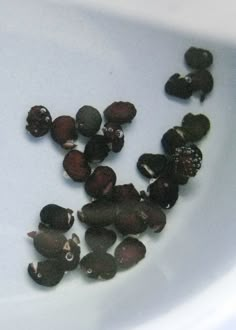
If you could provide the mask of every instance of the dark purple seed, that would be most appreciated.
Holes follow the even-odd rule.
[[[73,150],[69,152],[68,152],[65,157],[63,162],[63,166],[65,171],[73,180],[78,182],[82,182],[86,181],[89,176],[91,172],[91,169],[83,153],[77,150]]]
[[[210,51],[209,51],[205,49],[193,47],[190,47],[185,53],[184,57],[187,64],[189,66],[193,69],[197,69],[197,70],[201,69],[205,69],[210,66],[213,62],[213,56]]]
[[[189,134],[190,138],[189,140],[193,142],[199,141],[201,139],[207,134],[210,128],[210,122],[208,118],[204,115],[203,114],[199,114],[195,115],[191,113],[187,113],[189,114],[185,115],[182,121],[182,126]]]
[[[167,158],[165,155],[155,154],[149,154],[147,153],[140,156],[137,163],[137,167],[140,173],[144,176],[148,178],[153,178],[157,177],[165,170],[167,163]]]
[[[118,208],[117,217],[115,221],[115,227],[122,235],[137,234],[144,232],[147,228],[147,222],[145,218],[139,209],[139,203],[141,202],[131,201],[127,201],[125,202],[119,203]]]
[[[105,137],[101,135],[96,135],[92,137],[87,143],[84,150],[84,154],[88,162],[94,163],[98,163],[103,161],[108,155],[110,150],[107,144],[107,141]]]
[[[127,237],[116,247],[115,252],[115,259],[118,267],[120,268],[127,269],[135,265],[145,257],[146,252],[146,248],[144,244],[142,242],[135,238],[131,237]]]
[[[99,130],[102,122],[102,118],[101,115],[98,110],[91,106],[85,105],[79,109],[76,115],[76,122],[79,133],[83,135],[83,136],[90,137],[96,134]]]
[[[166,224],[166,216],[165,214],[159,206],[155,203],[149,200],[145,200],[139,203],[139,211],[142,216],[148,224],[149,227],[156,233],[157,233],[161,232],[164,228]]]
[[[132,183],[129,184],[119,185],[114,186],[112,193],[111,199],[115,202],[132,201],[139,201],[140,199],[140,195]]]
[[[116,152],[120,152],[124,145],[124,134],[122,128],[119,124],[111,122],[109,122],[105,124],[103,128],[103,133],[112,151],[118,153]]]
[[[87,204],[82,207],[81,211],[78,211],[78,217],[81,222],[84,223],[89,226],[98,227],[102,227],[107,226],[113,224],[116,218],[117,214],[117,209],[116,204],[110,201],[101,199]]]
[[[47,260],[35,263],[30,263],[28,266],[28,272],[31,278],[38,284],[43,286],[50,287],[57,285],[62,279],[64,275],[64,271],[61,269],[59,264],[57,260],[56,260],[50,259],[52,260]]]
[[[66,238],[62,233],[54,231],[42,231],[40,232],[32,232],[28,233],[29,237],[33,238],[33,241],[35,249],[43,256],[49,258],[53,258],[59,256],[62,251],[64,246],[66,242]]]
[[[36,137],[40,137],[46,134],[47,134],[50,129],[52,123],[52,119],[50,113],[47,108],[41,105],[37,106],[35,106],[31,108],[26,119],[27,123],[26,128],[29,133],[33,136]]]
[[[181,75],[177,73],[173,75],[172,75],[166,83],[165,86],[165,91],[168,95],[176,97],[183,99],[187,99],[191,97],[193,91],[191,83],[190,84],[189,80],[184,77],[180,76]]]
[[[99,252],[99,253],[92,252],[84,256],[81,260],[80,265],[81,269],[88,277],[96,279],[108,280],[114,277],[117,271],[117,267],[116,265],[115,258],[111,255],[107,253],[103,252]]]
[[[170,129],[162,136],[161,143],[164,150],[167,154],[172,154],[174,153],[176,148],[185,145],[186,142],[183,133],[178,130],[173,128],[171,129]]]
[[[52,124],[51,131],[51,135],[54,141],[56,142],[64,148],[67,149],[71,149],[75,147],[75,143],[74,143],[78,136],[75,122],[74,118],[73,118],[69,116],[60,116],[55,119]]]
[[[104,115],[107,121],[110,122],[121,124],[130,123],[136,115],[137,111],[135,107],[132,103],[128,102],[118,101],[120,102],[115,102],[108,106],[104,111]]]
[[[195,176],[201,167],[202,158],[202,154],[200,150],[197,146],[193,144],[189,144],[178,148],[176,148],[175,153],[173,156],[175,173],[186,176],[191,177]]]
[[[193,92],[200,92],[200,101],[202,102],[204,101],[207,94],[211,92],[213,88],[214,82],[213,78],[210,72],[206,70],[203,70],[192,73],[189,74],[184,78],[190,80]]]
[[[74,221],[73,211],[70,209],[64,208],[60,206],[53,204],[48,204],[41,210],[40,215],[41,222],[40,223],[40,229],[44,229],[42,228],[57,230],[65,232],[69,230],[73,225]]]
[[[92,197],[95,198],[99,198],[108,195],[112,190],[116,182],[116,175],[114,171],[110,167],[106,166],[98,166],[94,171],[88,178],[85,183],[85,189],[87,193],[88,194]]]
[[[108,250],[115,242],[117,237],[115,232],[111,230],[104,228],[96,228],[90,227],[92,228],[88,228],[85,234],[85,240],[89,247],[95,252]]]
[[[69,239],[64,245],[61,254],[57,257],[57,261],[58,261],[61,268],[65,271],[71,271],[77,268],[79,264],[80,260],[80,247],[77,242],[76,243],[73,239]]]
[[[150,184],[148,188],[150,195],[150,199],[160,205],[160,207],[167,209],[173,207],[176,202],[178,198],[178,185],[173,182],[172,182],[171,178],[169,178],[165,176],[160,176],[160,177],[156,179],[153,183]]]

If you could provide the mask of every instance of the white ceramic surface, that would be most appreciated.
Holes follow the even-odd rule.
[[[236,325],[234,317],[235,299],[235,255],[236,249],[235,194],[236,190],[235,173],[236,164],[235,149],[236,57],[235,44],[187,31],[174,31],[166,24],[150,22],[146,17],[141,20],[135,17],[104,10],[73,1],[64,4],[60,1],[1,1],[0,28],[1,47],[0,52],[0,109],[1,171],[0,175],[1,191],[1,216],[0,327],[5,330],[54,329],[108,330],[113,329],[234,329]],[[35,229],[40,208],[51,201],[78,210],[87,200],[82,186],[65,180],[62,175],[62,160],[64,152],[47,137],[37,140],[29,137],[24,130],[26,113],[32,105],[42,104],[49,108],[53,117],[63,114],[75,115],[78,108],[85,104],[91,104],[101,110],[115,100],[127,100],[133,102],[139,111],[131,126],[125,128],[125,147],[120,154],[109,157],[104,163],[113,167],[118,175],[118,184],[134,182],[138,189],[144,189],[147,182],[137,174],[135,163],[142,152],[161,152],[160,141],[162,135],[168,128],[180,123],[183,116],[188,112],[208,114],[212,124],[210,133],[200,144],[204,157],[202,168],[197,177],[181,190],[178,203],[168,214],[168,224],[160,235],[144,235],[143,240],[147,246],[147,255],[144,261],[131,270],[122,273],[111,281],[94,283],[83,278],[79,272],[68,274],[61,284],[53,289],[47,289],[34,285],[28,277],[26,270],[28,263],[39,258],[26,235],[28,231]],[[193,45],[207,48],[214,53],[214,64],[211,69],[215,80],[214,90],[202,105],[195,96],[188,102],[181,102],[168,98],[163,91],[164,83],[173,72],[188,72],[183,60],[184,50]],[[72,230],[83,236],[84,229],[77,222]],[[78,147],[83,150],[82,142]]]

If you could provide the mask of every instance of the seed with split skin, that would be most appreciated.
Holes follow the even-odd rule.
[[[103,161],[108,155],[110,150],[107,144],[107,141],[105,137],[101,135],[96,135],[92,137],[87,143],[84,150],[84,154],[88,162],[94,163],[98,163]]]
[[[81,253],[80,247],[78,242],[77,235],[73,234],[76,236],[76,238],[72,236],[72,239],[67,240],[67,241],[64,245],[60,255],[57,258],[61,268],[65,271],[71,271],[77,268],[79,264],[80,260],[80,251]]]
[[[115,102],[108,106],[104,111],[104,115],[107,121],[110,122],[121,124],[130,123],[136,115],[137,111],[135,107],[132,103],[128,102],[118,101],[120,102]]]
[[[38,252],[43,256],[49,258],[54,258],[60,255],[67,240],[65,236],[62,233],[54,231],[48,231],[34,232],[35,231],[28,233],[28,236],[32,238],[33,240],[34,246],[37,251]]]
[[[191,80],[191,84],[193,92],[200,92],[200,101],[202,102],[204,101],[207,94],[211,92],[213,88],[214,82],[213,78],[210,72],[206,70],[201,70],[189,74],[184,78]]]
[[[155,202],[163,208],[168,209],[174,206],[178,198],[178,185],[171,180],[172,179],[165,176],[161,176],[154,181],[154,182],[149,185],[148,190],[150,195],[150,199]]]
[[[184,145],[185,145],[186,141],[185,142],[185,137],[183,134],[183,132],[177,129],[171,128],[173,129],[170,129],[162,136],[161,143],[164,150],[167,154],[171,154],[174,153],[175,149]]]
[[[105,124],[103,128],[103,133],[112,151],[118,153],[116,152],[120,152],[124,145],[124,134],[122,128],[118,123],[109,122]]]
[[[192,95],[193,90],[192,88],[191,79],[186,79],[186,77],[182,77],[180,74],[176,73],[173,75],[172,75],[166,83],[165,86],[165,91],[168,95],[176,97],[183,99],[187,99],[191,97]]]
[[[89,226],[98,227],[104,227],[113,224],[116,218],[117,214],[117,207],[115,203],[111,201],[101,199],[87,204],[82,207],[81,211],[78,211],[78,217],[81,222],[84,223]]]
[[[137,234],[143,233],[147,228],[148,224],[146,219],[143,215],[139,208],[139,203],[141,202],[133,201],[127,201],[118,204],[118,210],[117,217],[115,221],[115,227],[122,235]]]
[[[127,269],[135,265],[145,257],[146,253],[146,248],[144,244],[142,242],[135,238],[131,237],[127,237],[116,247],[115,252],[115,257],[117,265],[120,268]]]
[[[157,177],[164,171],[167,164],[167,158],[165,155],[155,154],[151,154],[147,153],[140,156],[137,163],[137,167],[140,173],[144,176],[148,178],[153,178]]]
[[[102,119],[101,115],[98,110],[91,106],[85,105],[79,109],[76,115],[76,121],[78,132],[84,136],[89,137],[90,137],[96,134],[99,130],[101,125]]]
[[[88,178],[85,183],[85,189],[88,194],[94,198],[99,198],[107,195],[111,193],[112,189],[116,182],[116,175],[114,171],[110,167],[106,166],[98,166],[94,171]]]
[[[209,51],[205,49],[193,47],[190,47],[185,53],[184,55],[186,63],[187,63],[191,68],[199,70],[200,69],[205,69],[209,67],[213,62],[213,56],[210,51]]]
[[[28,272],[30,276],[37,284],[48,287],[52,287],[58,284],[62,279],[64,275],[64,271],[61,269],[59,264],[57,260],[56,260],[50,259],[52,260],[47,260],[35,263],[30,263],[28,266]]]
[[[112,201],[120,203],[121,202],[126,201],[130,201],[134,200],[135,201],[139,201],[140,199],[140,195],[132,183],[129,184],[117,185],[113,187],[112,193],[111,197]]]
[[[69,116],[60,116],[55,119],[52,124],[51,131],[51,135],[54,141],[58,143],[62,147],[66,149],[71,149],[75,147],[75,143],[74,143],[78,136],[75,122],[74,118],[73,118]]]
[[[89,176],[91,172],[91,169],[83,153],[77,150],[73,150],[69,152],[68,152],[65,157],[63,162],[63,166],[66,172],[69,176],[72,179],[77,182],[84,182]]]
[[[139,211],[142,216],[146,221],[149,227],[156,233],[157,233],[161,232],[164,228],[166,224],[166,216],[162,209],[155,203],[147,199],[139,203]]]
[[[90,278],[107,280],[113,278],[117,272],[117,268],[115,258],[111,255],[107,253],[103,252],[93,252],[86,255],[81,259],[80,266],[81,270]]]
[[[68,231],[72,226],[74,222],[74,218],[72,209],[64,208],[55,204],[49,204],[45,206],[41,209],[40,216],[41,221],[39,227],[41,229],[45,228],[48,229],[58,230],[64,232]]]
[[[188,131],[190,138],[189,140],[192,142],[196,142],[203,138],[208,132],[210,128],[210,122],[208,118],[205,115],[201,114],[197,114],[195,115],[191,113],[187,113],[189,114],[185,115],[182,121],[182,127],[187,131]]]
[[[26,119],[27,123],[26,128],[29,133],[33,136],[35,137],[39,137],[43,136],[49,132],[52,123],[52,119],[50,113],[47,108],[41,105],[37,106],[35,106],[31,108]]]
[[[90,227],[92,228],[88,228],[85,234],[85,240],[88,246],[95,252],[108,250],[115,242],[117,237],[115,232],[111,230],[104,228],[96,228]]]

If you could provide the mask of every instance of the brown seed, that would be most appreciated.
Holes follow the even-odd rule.
[[[111,230],[104,228],[96,228],[90,227],[92,228],[88,228],[85,234],[85,240],[89,247],[95,252],[108,250],[115,242],[117,237],[115,232]]]
[[[103,161],[108,155],[110,150],[107,144],[107,141],[105,137],[101,135],[96,135],[92,137],[87,143],[84,150],[84,154],[89,163],[98,163]]]
[[[57,261],[59,262],[61,268],[65,271],[71,271],[77,268],[79,264],[80,260],[80,248],[78,244],[72,239],[68,239],[64,245],[60,255],[57,257]]]
[[[44,206],[40,212],[40,217],[41,221],[39,225],[39,229],[49,229],[58,230],[64,232],[68,231],[73,225],[74,221],[73,211],[71,209],[65,208],[62,207],[55,204],[49,204],[45,206]]]
[[[128,102],[118,101],[120,102],[115,102],[113,103],[104,110],[104,115],[107,121],[109,122],[120,123],[118,124],[130,123],[136,115],[137,111],[135,107],[132,103]]]
[[[51,131],[51,135],[54,141],[61,145],[63,148],[67,149],[71,149],[75,147],[74,141],[76,140],[78,136],[76,126],[75,119],[69,116],[60,116],[55,119],[52,124]]]
[[[126,269],[132,267],[144,258],[146,253],[146,248],[144,244],[142,242],[135,238],[131,237],[127,237],[116,247],[115,252],[115,256],[116,262],[118,267]]]
[[[142,216],[146,221],[147,222],[149,227],[156,233],[158,233],[162,231],[166,224],[166,216],[165,214],[159,206],[155,203],[149,200],[146,200],[139,203],[139,211]]]
[[[77,150],[73,150],[69,152],[68,152],[65,157],[63,162],[63,166],[67,174],[75,181],[80,182],[84,182],[89,176],[91,172],[91,169],[83,153]]]
[[[109,122],[105,124],[103,129],[103,133],[112,151],[118,153],[116,152],[120,152],[124,145],[124,134],[122,128],[119,124],[110,122]]]
[[[119,185],[114,186],[114,187],[112,191],[112,197],[111,197],[114,202],[121,202],[129,200],[132,201],[132,200],[137,201],[141,200],[140,199],[140,195],[132,183],[129,184]]]
[[[41,105],[37,106],[35,106],[31,108],[26,119],[27,123],[26,128],[29,133],[33,136],[36,137],[40,137],[46,134],[47,134],[50,129],[52,123],[52,119],[50,113],[47,108]]]

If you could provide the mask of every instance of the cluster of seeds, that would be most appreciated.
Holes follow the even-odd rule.
[[[200,96],[200,101],[203,102],[206,96],[213,88],[213,78],[211,73],[206,69],[211,66],[213,62],[213,56],[209,50],[199,48],[191,47],[184,53],[184,58],[187,65],[195,71],[183,76],[178,73],[173,74],[168,80],[165,85],[165,89],[166,93],[172,96],[177,97],[183,99],[189,99],[193,93],[198,92]]]

